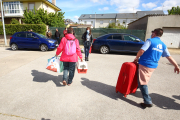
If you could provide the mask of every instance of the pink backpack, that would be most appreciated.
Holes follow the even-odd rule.
[[[73,40],[67,40],[65,48],[65,51],[66,55],[72,55],[76,53],[76,46],[75,39]]]

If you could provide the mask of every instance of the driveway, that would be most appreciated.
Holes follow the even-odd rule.
[[[62,86],[62,72],[60,74],[46,70],[47,59],[52,57],[55,55],[55,51],[42,52],[35,50],[26,50],[12,51],[6,48],[0,48],[0,101],[0,120],[93,120],[154,120],[152,119],[161,120],[163,119],[168,120],[176,120],[180,118],[180,75],[174,74],[173,66],[169,64],[166,58],[161,58],[158,67],[153,74],[149,83],[149,92],[153,102],[154,106],[151,108],[142,109],[138,103],[143,102],[142,96],[139,89],[135,94],[129,95],[125,99],[121,93],[116,93],[115,90],[117,80],[121,66],[124,62],[130,62],[134,60],[136,54],[128,54],[114,53],[105,55],[97,53],[90,54],[90,61],[88,61],[88,70],[87,74],[79,74],[76,72],[72,86]],[[180,66],[180,55],[176,54],[171,55],[178,63]]]

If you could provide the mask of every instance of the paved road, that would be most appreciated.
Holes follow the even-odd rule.
[[[88,64],[89,69],[87,74],[79,74],[76,72],[72,86],[62,86],[62,72],[60,74],[46,70],[45,67],[47,63],[47,59],[55,55],[55,51],[42,52],[38,51],[26,50],[12,51],[5,48],[0,48],[0,100],[0,120],[93,120],[91,119],[100,120],[150,120],[154,119],[159,120],[176,120],[180,118],[180,75],[174,74],[173,71],[173,66],[169,64],[165,57],[160,59],[159,66],[155,71],[149,83],[149,92],[154,104],[153,108],[142,109],[138,103],[143,101],[139,89],[134,95],[128,95],[126,99],[119,93],[114,92],[118,76],[122,63],[133,60],[135,56],[134,54],[125,54],[115,53],[104,55],[96,53],[90,54],[90,60]],[[179,64],[180,64],[180,55],[172,55]]]

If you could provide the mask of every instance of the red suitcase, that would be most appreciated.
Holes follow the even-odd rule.
[[[135,93],[137,89],[138,85],[137,80],[137,74],[138,64],[133,62],[124,62],[122,66],[120,72],[117,83],[116,88],[116,93],[119,92],[123,94],[124,94],[125,98],[128,94],[132,93]]]

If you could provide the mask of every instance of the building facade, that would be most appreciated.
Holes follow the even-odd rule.
[[[161,38],[162,41],[166,44],[168,48],[180,48],[180,19],[180,15],[147,15],[137,20],[132,22],[128,25],[128,29],[142,30],[146,30],[146,35],[145,40],[149,38],[150,38],[151,34],[152,34],[151,31],[157,28],[162,28],[164,31],[163,36]]]
[[[120,25],[123,25],[127,27],[129,23],[130,23],[146,15],[152,14],[156,15],[157,14],[163,14],[165,13],[161,10],[158,10],[154,11],[138,11],[135,13],[120,13],[104,14],[82,14],[79,18],[78,20],[79,24],[90,24],[95,28],[101,28],[108,27],[109,25],[109,23],[116,23],[116,24],[120,23]]]
[[[14,18],[18,19],[21,24],[21,18],[23,18],[24,11],[26,10],[30,11],[34,10],[34,8],[37,10],[41,8],[45,10],[47,10],[48,13],[52,12],[54,13],[58,11],[61,11],[61,9],[56,6],[56,0],[52,0],[52,2],[50,2],[47,0],[2,0],[3,4],[4,15],[5,23],[5,24],[9,24],[12,18]],[[0,20],[1,18],[1,10],[0,12]]]

